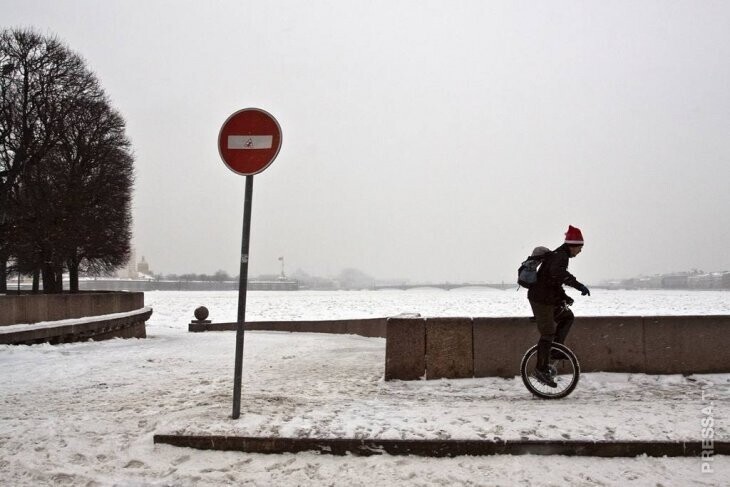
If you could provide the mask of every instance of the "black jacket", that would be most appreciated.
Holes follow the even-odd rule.
[[[570,256],[567,244],[563,244],[548,255],[543,261],[537,273],[537,281],[528,291],[528,299],[537,303],[555,305],[560,304],[561,301],[565,299],[565,293],[562,286],[567,285],[577,289],[584,287],[572,274],[568,272],[568,265]]]

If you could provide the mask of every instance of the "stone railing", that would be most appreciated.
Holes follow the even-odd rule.
[[[730,316],[664,316],[580,317],[576,319],[566,343],[577,355],[583,371],[630,372],[654,374],[730,373]],[[519,375],[519,363],[526,350],[537,342],[539,336],[535,325],[526,318],[389,318],[387,329],[385,378],[402,380],[499,376],[512,377]]]
[[[142,309],[125,313],[119,313],[76,320],[62,320],[29,325],[11,325],[0,328],[0,344],[27,345],[42,343],[56,344],[92,340],[96,341],[114,338],[146,338],[146,330],[145,323],[150,317],[153,311],[149,308]]]
[[[385,378],[402,380],[499,376],[512,377],[519,375],[519,363],[524,354],[539,338],[536,325],[526,317],[486,318],[445,318],[396,317],[353,320],[246,322],[246,330],[259,330],[345,334],[355,334],[368,337],[386,337]],[[577,317],[566,343],[577,355],[584,372],[600,371],[659,374],[730,373],[730,316],[665,316]],[[188,325],[191,332],[236,330],[236,323],[193,322]]]
[[[75,341],[100,340],[117,337],[126,338],[146,338],[145,322],[152,315],[152,309],[144,307],[144,293],[108,292],[83,292],[81,293],[49,294],[10,294],[0,296],[0,344],[62,343]]]
[[[321,333],[344,334],[354,334],[367,337],[386,337],[387,318],[374,318],[372,319],[330,320],[314,321],[254,321],[245,323],[245,330],[256,330],[275,331]],[[214,323],[198,321],[194,321],[189,324],[188,331],[193,332],[218,331],[229,331],[236,330],[237,323]]]
[[[29,324],[33,323],[101,315],[131,311],[144,307],[144,293],[138,292],[82,292],[80,293],[46,294],[14,294],[0,295],[0,326],[24,323]]]

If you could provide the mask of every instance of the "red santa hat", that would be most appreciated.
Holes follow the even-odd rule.
[[[576,228],[571,225],[570,224],[568,230],[565,234],[566,238],[565,239],[565,244],[576,245],[584,245],[584,240],[580,229]]]

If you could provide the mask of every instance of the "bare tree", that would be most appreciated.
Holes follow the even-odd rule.
[[[58,219],[62,219],[65,230],[54,246],[62,251],[70,276],[70,291],[78,291],[78,272],[108,273],[126,264],[130,253],[131,223],[131,194],[133,178],[133,160],[129,141],[125,134],[125,121],[110,105],[106,99],[82,101],[74,111],[69,114],[60,141],[47,166],[53,173],[52,178],[59,187],[58,199],[48,211],[55,212]]]
[[[9,257],[14,256],[18,270],[25,273],[42,272],[44,292],[62,291],[61,277],[64,267],[68,267],[72,277],[72,289],[78,290],[78,269],[113,270],[128,260],[131,221],[130,210],[133,173],[133,160],[123,118],[111,108],[94,75],[86,67],[85,62],[56,39],[42,36],[32,31],[15,29],[0,32],[0,67],[2,74],[2,104],[0,116],[0,286],[6,285],[2,273]]]
[[[24,170],[13,192],[13,232],[11,250],[16,260],[17,267],[22,273],[29,274],[39,270],[42,278],[44,292],[62,292],[62,275],[64,260],[64,251],[58,245],[64,232],[65,221],[58,203],[61,199],[61,187],[52,175],[58,171],[50,166],[57,163],[51,157],[37,164],[33,164]]]

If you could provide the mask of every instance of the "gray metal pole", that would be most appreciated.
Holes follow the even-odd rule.
[[[242,382],[242,365],[244,340],[245,318],[249,253],[250,231],[253,182],[253,175],[246,175],[244,211],[239,282],[238,311],[236,333],[236,340],[235,363],[232,419],[238,419],[240,415],[241,394]]]

